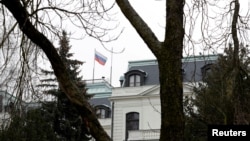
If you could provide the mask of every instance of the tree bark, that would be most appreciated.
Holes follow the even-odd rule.
[[[51,42],[41,33],[34,27],[29,19],[29,15],[27,11],[23,6],[20,1],[21,0],[2,0],[1,3],[10,11],[17,21],[21,30],[28,38],[42,49],[48,58],[51,64],[59,83],[63,90],[66,94],[70,101],[75,104],[80,112],[83,119],[87,120],[91,134],[97,141],[110,141],[111,139],[100,124],[96,116],[87,100],[83,98],[80,94],[80,92],[75,83],[71,80],[69,75],[64,64],[60,58],[55,48]]]
[[[234,47],[233,54],[233,62],[232,66],[233,66],[231,82],[230,85],[231,83],[232,92],[231,92],[233,96],[232,100],[234,105],[234,115],[233,113],[234,119],[234,123],[232,124],[240,125],[245,124],[249,124],[245,118],[242,108],[242,104],[240,98],[241,96],[242,98],[242,91],[241,93],[242,88],[241,88],[243,84],[242,85],[241,74],[241,70],[239,53],[240,53],[239,49],[240,45],[239,43],[237,26],[238,22],[240,6],[239,0],[236,0],[233,2],[235,6],[233,15],[231,31],[233,40]]]
[[[183,96],[182,73],[182,60],[183,40],[184,36],[183,19],[183,14],[184,0],[167,0],[166,5],[166,17],[165,38],[164,42],[160,42],[152,31],[143,20],[136,12],[127,0],[116,0],[116,1],[122,12],[125,16],[130,22],[151,51],[153,52],[156,57],[158,61],[160,77],[160,89],[161,111],[161,130],[160,141],[180,141],[184,139],[184,124],[183,101]]]
[[[235,0],[234,4],[235,6],[233,16],[232,22],[232,26],[231,31],[233,40],[234,48],[233,65],[235,68],[239,68],[239,43],[237,31],[237,26],[238,22],[239,12],[240,5],[238,0]]]

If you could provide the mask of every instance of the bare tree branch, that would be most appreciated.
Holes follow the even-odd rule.
[[[141,37],[143,40],[155,55],[156,56],[158,56],[159,52],[160,47],[161,49],[161,43],[157,38],[156,36],[150,28],[145,22],[138,14],[133,8],[130,4],[128,0],[116,0],[116,1],[120,8],[123,13],[127,13],[123,15],[126,16],[126,17],[134,27],[137,32]]]
[[[55,74],[56,75],[60,85],[61,85],[63,90],[66,94],[70,101],[75,104],[81,114],[82,118],[87,120],[89,124],[90,131],[94,138],[99,141],[104,141],[111,140],[100,124],[96,116],[87,100],[83,98],[80,94],[79,89],[77,88],[75,83],[71,80],[69,75],[66,69],[64,64],[60,58],[57,52],[57,51],[51,42],[40,32],[34,27],[30,20],[28,11],[23,6],[19,0],[2,0],[1,2],[13,15],[17,21],[21,30],[29,39],[40,47],[44,52],[50,61],[51,64]]]

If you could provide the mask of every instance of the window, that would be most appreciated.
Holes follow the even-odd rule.
[[[125,136],[127,141],[128,137],[128,131],[133,130],[139,130],[139,113],[135,112],[129,112],[131,113],[127,113],[126,116],[126,134]]]
[[[100,108],[96,110],[96,114],[98,118],[102,118],[102,119],[106,117],[106,113],[105,109]]]
[[[111,111],[109,107],[104,105],[99,105],[95,107],[96,114],[97,118],[103,119],[106,118],[110,118],[111,114]]]
[[[202,78],[205,79],[206,79],[208,75],[211,71],[211,68],[213,64],[208,64],[204,65],[201,69],[202,73]]]
[[[146,76],[147,78],[147,73],[141,70],[131,70],[126,73],[125,74],[125,87],[134,87],[141,86],[145,84]]]
[[[129,78],[129,86],[131,87],[136,86],[140,86],[141,82],[140,75],[131,75]]]

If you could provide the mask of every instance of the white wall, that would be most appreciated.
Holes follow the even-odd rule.
[[[114,88],[112,92],[112,97],[109,99],[114,102],[114,108],[113,112],[114,112],[113,134],[113,140],[116,141],[122,141],[125,139],[126,121],[126,114],[130,112],[136,112],[140,113],[139,130],[141,130],[160,129],[161,120],[160,107],[160,101],[159,92],[160,88],[159,85],[149,85],[151,86],[132,87],[118,88]],[[192,93],[192,86],[187,83],[183,84],[183,89],[184,95],[191,95]]]
[[[150,86],[138,87],[118,88],[113,90],[113,94],[116,96],[111,98],[111,100],[114,101],[114,119],[113,136],[113,140],[116,141],[121,141],[125,139],[126,121],[126,114],[130,112],[138,112],[139,114],[139,130],[154,129],[159,129],[160,127],[160,104],[159,97],[158,93],[158,88],[154,89],[157,89],[156,91],[149,91],[156,87],[152,85]],[[150,92],[148,94],[147,91],[148,91]]]

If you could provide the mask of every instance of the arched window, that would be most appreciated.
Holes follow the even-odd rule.
[[[106,110],[102,108],[98,108],[96,111],[96,113],[97,117],[102,119],[106,118]]]
[[[142,86],[144,83],[145,79],[147,75],[147,73],[141,70],[131,70],[126,73],[125,74],[125,86],[127,87],[131,87]]]
[[[110,118],[111,114],[111,112],[110,108],[104,105],[97,105],[99,106],[95,106],[95,109],[97,118],[103,119],[106,118]]]
[[[126,116],[126,137],[125,135],[127,141],[128,138],[128,131],[133,130],[139,130],[139,113],[135,112],[129,112],[131,113],[127,113]]]
[[[201,69],[202,74],[202,78],[205,79],[207,78],[207,76],[211,70],[211,68],[213,64],[208,64],[204,65]]]
[[[129,78],[129,87],[138,86],[142,85],[141,84],[141,76],[137,74],[133,75],[130,75]]]

